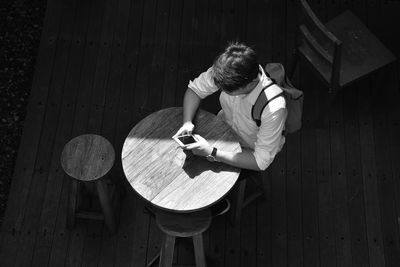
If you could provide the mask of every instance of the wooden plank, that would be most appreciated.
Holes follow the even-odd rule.
[[[385,257],[385,262],[387,266],[394,266],[400,261],[399,256],[399,230],[397,213],[396,208],[396,203],[395,188],[390,150],[391,148],[390,138],[388,138],[388,133],[392,130],[391,127],[387,112],[389,104],[389,100],[392,96],[388,93],[388,84],[386,84],[383,90],[374,90],[374,99],[380,98],[382,101],[374,101],[373,112],[374,110],[374,133],[376,160],[376,164],[378,181],[378,191],[380,204],[382,232]],[[387,79],[387,71],[382,70],[377,76],[378,80],[383,81]],[[381,83],[373,88],[381,87]],[[397,160],[392,164],[397,164],[398,160]]]
[[[359,123],[360,149],[362,172],[365,199],[364,200],[365,204],[366,228],[368,243],[370,266],[385,266],[384,250],[382,237],[381,224],[381,216],[380,212],[377,179],[376,162],[374,150],[374,140],[372,110],[372,90],[374,90],[374,77],[368,81],[363,90],[358,90],[358,109]]]
[[[39,266],[45,266],[48,262],[54,235],[57,221],[58,214],[65,212],[58,209],[60,204],[62,188],[63,186],[68,187],[68,180],[64,180],[64,172],[60,169],[59,156],[64,144],[70,139],[75,117],[81,117],[83,114],[79,112],[87,99],[82,100],[80,96],[89,90],[80,86],[80,75],[87,75],[88,55],[90,52],[92,55],[95,50],[90,44],[93,34],[97,34],[96,24],[92,22],[101,19],[101,14],[96,13],[91,16],[91,20],[88,27],[88,36],[85,37],[86,29],[82,24],[78,31],[75,35],[73,40],[74,44],[75,56],[78,60],[83,59],[81,73],[79,67],[81,64],[79,61],[72,64],[79,64],[79,66],[73,65],[70,66],[71,70],[65,84],[66,88],[71,88],[76,90],[66,104],[65,102],[60,118],[60,122],[64,122],[58,127],[56,135],[57,137],[50,168],[50,172],[46,187],[47,188],[40,221],[39,234],[36,241],[34,255],[32,261],[32,265]],[[82,8],[82,16],[88,17],[89,5]],[[74,101],[74,94],[77,96]]]
[[[128,31],[132,5],[130,1],[119,1],[117,13],[116,26],[114,30],[112,58],[111,65],[107,87],[106,108],[102,124],[102,134],[111,141],[117,154],[113,169],[110,175],[111,180],[119,187],[123,178],[116,169],[120,166],[120,159],[119,154],[121,150],[116,147],[117,141],[116,137],[117,131],[117,120],[119,112],[120,103],[122,103],[123,92],[122,77],[125,70],[125,59],[126,51],[130,48],[128,44]],[[110,266],[114,264],[118,237],[115,233],[110,233],[109,229],[103,223],[102,236],[102,241],[99,245],[100,256],[98,266]],[[120,213],[121,207],[119,206],[114,210],[114,214],[117,225],[117,229],[119,229]],[[87,258],[88,266],[91,262],[90,257]],[[96,234],[100,235],[102,234],[96,231]],[[118,203],[115,205],[122,205],[122,203]],[[92,254],[94,257],[96,249]]]
[[[184,92],[186,91],[189,80],[193,78],[195,66],[194,58],[192,55],[192,47],[196,29],[199,25],[196,23],[195,14],[195,1],[191,0],[183,2],[181,22],[181,32],[179,44],[179,52],[178,71],[177,82],[175,92],[175,106],[182,106]],[[194,260],[192,251],[190,251],[189,247],[182,245],[182,242],[178,242],[178,244],[175,248],[177,252],[177,257],[175,263],[183,265],[189,264],[193,264]]]
[[[211,63],[207,58],[207,39],[209,31],[208,31],[207,27],[209,11],[209,1],[195,1],[195,31],[193,35],[192,46],[191,45],[193,59],[192,72],[192,79],[201,73],[208,69]],[[214,256],[210,254],[210,249],[211,239],[214,238],[210,231],[207,231],[202,234],[203,238],[204,248],[206,252],[207,259]],[[218,241],[225,242],[225,224],[221,224],[223,228],[218,229],[223,234],[217,234],[216,237],[219,237]],[[223,257],[223,252],[218,255]],[[221,253],[223,250],[220,250]]]
[[[110,65],[113,36],[113,32],[117,15],[116,14],[117,4],[113,2],[106,2],[101,31],[97,63],[95,69],[92,86],[92,97],[89,109],[89,118],[87,123],[80,131],[95,133],[100,133],[103,115],[105,108],[105,102],[107,87],[108,75],[111,67]],[[99,249],[101,226],[97,221],[96,225],[92,222],[80,221],[78,219],[76,226],[71,233],[68,245],[66,249],[67,253],[65,257],[65,265],[71,265],[84,264],[86,247],[87,242],[95,241],[91,244],[95,243],[97,246],[93,247],[93,250]]]
[[[149,215],[144,214],[144,202],[142,199],[138,199],[138,195],[134,195],[134,200],[131,199],[130,202],[135,204],[133,207],[135,211],[134,225],[135,227],[133,233],[133,250],[130,251],[133,253],[131,261],[127,266],[131,266],[137,264],[144,265],[147,260],[146,257],[147,257],[146,253],[147,249],[148,236],[149,228],[149,219],[150,221]],[[131,205],[130,209],[132,208],[132,204]]]
[[[358,83],[357,86],[347,88],[348,90],[344,91],[344,108],[345,118],[344,122],[345,130],[345,137],[346,149],[345,153],[346,161],[346,166],[348,201],[350,225],[353,260],[353,266],[365,266],[369,264],[369,256],[367,244],[364,198],[363,183],[360,159],[360,151],[361,149],[359,131],[357,107],[357,89],[362,90],[365,88],[366,83]]]
[[[171,9],[176,7],[177,3],[171,3],[167,1],[159,1],[157,6],[155,34],[155,50],[153,54],[150,75],[153,79],[150,80],[149,91],[149,96],[147,106],[152,110],[158,110],[165,104],[163,99],[167,99],[171,96],[164,96],[163,93],[170,95],[174,88],[167,88],[171,90],[161,91],[160,93],[160,88],[165,84],[164,79],[168,77],[165,74],[169,68],[169,64],[175,64],[165,60],[171,56],[166,54],[167,48],[170,41],[168,36],[170,28],[170,21],[174,22],[179,21],[180,17],[172,17]],[[162,246],[163,236],[164,236],[155,223],[155,219],[151,218],[150,222],[147,252],[147,262],[149,262],[153,257],[159,253]],[[173,26],[177,28],[177,25]]]
[[[387,115],[388,123],[392,130],[391,141],[391,152],[390,150],[392,164],[393,186],[395,194],[395,200],[397,223],[398,228],[396,240],[399,240],[400,222],[400,169],[398,156],[400,151],[400,142],[398,138],[400,131],[400,124],[399,119],[400,109],[395,99],[399,97],[400,93],[398,89],[399,87],[399,80],[398,73],[394,65],[387,67],[391,70],[388,71],[389,81],[388,83],[389,107],[387,110]],[[398,242],[395,242],[395,250],[400,251]]]
[[[300,87],[307,88],[306,91],[308,102],[304,103],[303,124],[301,134],[302,182],[302,203],[303,207],[302,211],[303,217],[303,236],[304,266],[315,266],[319,265],[319,253],[320,253],[318,241],[319,237],[318,226],[318,205],[319,207],[316,161],[316,155],[317,151],[316,144],[316,132],[313,118],[317,112],[315,105],[310,104],[317,102],[317,90],[322,86],[317,80],[311,81],[310,78],[313,77],[306,74],[307,69],[303,69],[304,65],[300,64],[301,71],[300,74],[301,80]]]
[[[192,79],[194,67],[193,69],[194,62],[191,54],[192,50],[191,49],[192,40],[194,35],[193,32],[195,24],[192,18],[195,13],[195,1],[191,0],[183,1],[183,8],[181,22],[182,25],[181,30],[179,51],[178,72],[177,87],[175,93],[175,106],[182,106],[183,95],[187,88],[187,85],[190,79]]]
[[[273,47],[279,44],[283,44],[286,33],[284,29],[285,25],[285,17],[284,13],[285,7],[285,1],[263,1],[249,0],[247,3],[247,9],[246,14],[247,22],[246,37],[245,39],[248,44],[255,49],[258,55],[260,63],[264,65],[272,59],[273,52]],[[275,51],[285,52],[285,46],[284,46]],[[275,55],[275,60],[280,59],[279,55]]]
[[[240,266],[256,266],[257,256],[257,241],[256,243],[257,237],[257,201],[254,201],[243,209],[242,214],[240,229]]]
[[[147,74],[150,72],[151,66],[148,60],[154,51],[155,18],[154,17],[156,10],[156,1],[147,1],[143,3],[143,7],[141,11],[143,18],[140,28],[141,33],[139,50],[140,52],[137,59],[137,73],[135,77],[134,93],[134,103],[133,107],[129,109],[131,116],[131,120],[134,124],[145,115],[148,107],[146,107],[149,89],[149,80],[152,78]],[[123,238],[127,237],[131,238],[129,246],[131,255],[127,255],[126,260],[128,261],[116,261],[125,265],[130,266],[135,264],[142,265],[146,264],[146,257],[149,227],[149,217],[143,213],[143,201],[138,199],[136,195],[132,192],[129,192],[129,205],[123,206],[122,214],[126,214],[123,209],[133,210],[136,212],[130,212],[132,216],[127,216],[127,219],[134,220],[133,226],[127,225],[123,227],[128,232],[124,232]],[[123,247],[119,247],[118,249],[126,249]],[[127,132],[123,139],[125,139],[128,133]],[[130,128],[134,127],[132,124]]]
[[[222,27],[221,32],[221,44],[225,46],[228,42],[235,41],[242,41],[246,40],[248,13],[247,9],[248,5],[247,1],[231,0],[223,0],[223,14],[221,23]],[[264,2],[259,10],[265,12],[265,7]],[[263,28],[261,27],[254,27],[257,28]]]
[[[272,43],[267,41],[265,37],[267,33],[265,27],[256,27],[253,25],[264,25],[265,21],[265,14],[268,10],[266,7],[266,2],[252,1],[248,1],[246,4],[246,8],[243,13],[246,20],[241,28],[245,27],[246,41],[247,45],[249,45],[257,52],[261,64],[265,64],[266,52]],[[243,210],[240,231],[240,266],[257,266],[257,220],[258,222],[257,213],[257,202],[251,204]],[[223,40],[225,42],[231,40]],[[265,177],[260,178],[265,180]]]
[[[46,112],[43,124],[43,130],[40,137],[39,146],[40,150],[35,161],[35,171],[32,178],[35,182],[30,184],[30,188],[24,208],[20,212],[20,216],[22,220],[21,229],[21,237],[16,245],[18,249],[14,255],[15,264],[23,266],[31,260],[35,239],[37,232],[37,225],[39,220],[45,187],[48,175],[49,162],[52,154],[59,113],[61,109],[61,104],[63,100],[63,94],[65,74],[68,64],[68,54],[70,50],[70,45],[71,41],[70,34],[70,29],[66,28],[65,32],[61,32],[61,38],[63,43],[58,46],[60,54],[56,59],[55,64],[59,63],[61,67],[56,69],[52,81],[52,87],[50,91],[46,106]],[[73,11],[67,15],[73,17]],[[66,22],[68,22],[72,19],[68,18]],[[25,181],[29,184],[29,180]]]
[[[266,194],[266,201],[258,201],[257,206],[257,233],[258,237],[256,241],[257,247],[257,266],[271,266],[272,252],[271,217],[272,210],[271,203],[271,176],[269,171],[262,173],[261,179],[263,179],[263,183]]]
[[[92,93],[92,85],[99,47],[99,43],[102,17],[104,8],[104,2],[93,2],[90,11],[90,19],[86,36],[84,41],[85,49],[81,73],[78,88],[78,95],[76,101],[73,126],[72,126],[69,138],[74,137],[86,132],[85,130],[87,125]],[[82,233],[72,233],[72,231],[66,231],[66,227],[65,223],[66,217],[66,204],[68,197],[69,187],[71,178],[65,175],[58,178],[63,181],[59,207],[57,213],[54,232],[50,250],[50,255],[48,258],[49,266],[54,266],[64,264],[68,250],[68,245],[72,235],[81,237]],[[40,266],[42,257],[39,253],[35,262]],[[68,142],[68,137],[64,139],[64,143]],[[51,202],[52,198],[50,195],[48,202]]]
[[[154,51],[152,55],[149,60],[151,61],[151,66],[150,71],[148,75],[153,78],[149,82],[149,89],[148,87],[149,94],[146,105],[152,110],[159,110],[162,105],[162,98],[163,100],[162,92],[160,92],[160,88],[162,88],[164,81],[164,76],[166,60],[166,48],[168,37],[168,26],[170,16],[169,12],[170,6],[170,1],[158,1],[157,5],[156,14],[156,21],[154,43]]]
[[[95,130],[100,128],[103,112],[104,114],[107,89],[107,84],[111,66],[110,65],[112,53],[114,26],[115,28],[115,22],[117,18],[116,11],[118,5],[113,2],[106,1],[105,12],[103,19],[102,29],[100,41],[100,46],[93,84],[93,97],[90,108],[89,118],[86,130],[87,131]]]
[[[351,240],[350,236],[349,213],[347,204],[347,184],[345,172],[345,151],[344,144],[345,144],[343,128],[343,120],[341,106],[342,95],[340,94],[336,96],[337,102],[332,108],[330,120],[330,128],[331,144],[330,148],[331,158],[331,174],[333,193],[334,211],[335,221],[334,219],[335,227],[335,231],[336,257],[338,266],[352,266]]]
[[[200,33],[196,34],[194,38],[198,48],[197,56],[195,57],[194,74],[190,79],[192,80],[213,65],[213,59],[210,55],[216,56],[217,51],[212,48],[218,41],[218,36],[213,34],[209,31],[211,23],[215,23],[218,12],[215,8],[221,4],[222,13],[226,13],[227,11],[226,3],[214,2],[211,2],[196,6],[196,13],[202,13],[199,20]],[[210,229],[204,233],[205,237],[206,247],[207,263],[212,266],[226,266],[226,255],[225,248],[227,245],[227,230],[229,226],[228,214],[213,219]],[[207,99],[201,104],[203,108],[211,112],[216,111],[220,109],[220,105],[216,104],[219,93],[215,93]],[[227,30],[223,30],[230,24],[224,25],[222,20],[221,25],[214,24],[213,27],[220,27],[222,33]],[[204,2],[206,1],[196,1],[196,3]]]
[[[165,60],[166,64],[164,73],[162,91],[162,108],[174,106],[175,100],[175,91],[177,87],[178,62],[179,58],[179,45],[181,26],[182,26],[181,22],[183,7],[183,1],[172,1],[170,8],[169,14],[168,33],[168,38],[166,46],[166,56]]]
[[[286,172],[285,168],[286,148],[284,148],[275,158],[273,162],[268,169],[271,182],[271,193],[270,197],[271,207],[271,216],[270,220],[271,228],[271,257],[270,261],[273,266],[280,266],[287,265],[287,213],[286,190]]]
[[[209,1],[208,16],[207,26],[208,32],[206,42],[204,57],[204,68],[200,72],[206,71],[210,67],[212,66],[214,60],[222,51],[226,47],[227,43],[220,44],[221,38],[222,0],[216,1]],[[202,101],[202,108],[208,111],[213,113],[217,113],[220,109],[219,98],[219,94],[215,93],[208,97]],[[187,80],[183,79],[183,83],[181,80],[178,80],[178,84],[184,84],[186,88],[189,79],[193,79],[201,73],[193,73],[193,75],[187,76]]]
[[[333,199],[334,181],[334,176],[332,176],[331,163],[332,160],[330,150],[330,139],[329,126],[325,129],[317,129],[317,138],[316,142],[317,146],[317,163],[316,161],[317,170],[319,215],[318,213],[319,233],[320,259],[320,264],[323,266],[337,266],[335,238],[335,208],[336,206]],[[338,9],[340,9],[340,1],[325,1],[325,13],[322,19],[326,22],[338,13]],[[322,86],[321,90],[327,91],[326,86]],[[319,97],[324,96],[324,94],[319,94]]]
[[[389,97],[390,109],[386,111],[389,120],[388,123],[393,134],[391,140],[391,149],[392,169],[395,192],[395,204],[397,213],[398,225],[400,230],[400,197],[399,166],[396,154],[398,150],[399,144],[395,134],[398,133],[398,121],[397,121],[399,112],[397,107],[398,105],[394,103],[394,98],[399,95],[400,89],[399,90],[400,78],[400,66],[398,61],[387,67],[388,76],[384,78],[388,82],[387,94],[392,97]],[[399,41],[396,36],[400,33],[398,27],[393,27],[394,23],[399,22],[399,18],[398,13],[400,9],[400,3],[397,1],[381,1],[380,5],[381,9],[377,17],[378,21],[380,25],[380,29],[373,32],[378,35],[379,39],[396,55],[398,60],[400,56]],[[388,34],[387,29],[391,29],[390,30]],[[384,68],[381,72],[385,72]]]
[[[120,106],[118,110],[118,122],[115,137],[116,151],[121,151],[123,143],[134,123],[133,113],[137,112],[137,107],[132,105],[137,71],[140,66],[138,61],[138,57],[140,49],[140,41],[143,11],[143,1],[135,1],[131,3],[127,40],[127,49],[125,53],[125,58],[124,67],[122,75]],[[137,234],[136,229],[140,233],[146,230],[135,228],[141,218],[136,218],[143,215],[136,211],[137,205],[137,200],[135,194],[126,180],[120,163],[117,163],[117,175],[123,179],[126,191],[125,196],[121,204],[120,222],[117,236],[116,251],[116,255],[114,261],[115,266],[131,266],[136,247],[134,239]],[[104,243],[104,248],[108,245]]]
[[[155,50],[155,31],[156,19],[155,19],[157,4],[157,0],[152,0],[150,1],[146,1],[143,10],[143,19],[141,32],[141,36],[140,51],[138,61],[140,68],[138,68],[138,73],[136,77],[136,83],[134,97],[134,106],[136,107],[136,111],[134,115],[135,121],[137,121],[144,117],[149,111],[149,107],[147,107],[149,96],[149,91],[150,80],[154,78],[149,75],[151,68],[151,61],[148,59],[151,58]]]
[[[359,93],[360,118],[360,136],[362,144],[361,158],[363,162],[364,190],[366,196],[365,201],[368,243],[370,262],[370,266],[381,266],[385,265],[389,266],[391,263],[386,262],[384,239],[385,239],[382,220],[383,222],[380,196],[377,163],[379,155],[375,149],[374,123],[373,112],[375,104],[375,96],[379,98],[384,98],[388,104],[385,108],[389,111],[388,115],[389,123],[391,126],[392,140],[396,140],[397,129],[396,104],[393,102],[399,92],[394,88],[398,86],[398,74],[392,73],[393,65],[378,71],[384,73],[389,70],[388,74],[385,78],[383,89],[381,82],[374,82],[382,76],[381,74],[372,75],[369,81],[367,93],[363,92]],[[375,0],[366,2],[367,21],[365,22],[369,29],[384,43],[392,50],[397,48],[396,43],[398,40],[392,37],[397,29],[391,29],[389,36],[384,32],[390,20],[389,26],[396,20],[399,7],[398,3]],[[390,147],[395,151],[400,146],[394,141]],[[394,168],[399,165],[395,159],[397,155],[392,158]],[[395,187],[398,175],[394,173]],[[397,85],[391,85],[393,81],[397,81]],[[391,97],[387,97],[388,92],[390,92]],[[400,191],[395,192],[396,197]],[[399,217],[399,212],[396,216]]]
[[[56,48],[56,40],[59,32],[61,21],[61,14],[62,6],[55,3],[55,1],[48,1],[48,5],[41,38],[41,42],[37,59],[36,70],[33,80],[26,117],[24,125],[24,130],[21,139],[10,191],[8,198],[7,207],[1,229],[0,252],[0,259],[12,259],[14,252],[9,251],[16,249],[15,244],[20,234],[23,217],[21,211],[24,207],[29,190],[29,181],[32,176],[44,117],[45,111],[45,106],[51,77],[53,69],[51,67],[54,60]]]
[[[123,70],[127,36],[130,8],[130,1],[119,1],[114,3],[115,7],[113,15],[114,27],[112,34],[111,44],[110,48],[111,52],[110,65],[107,82],[105,86],[105,93],[104,108],[102,116],[96,117],[96,128],[91,130],[99,133],[112,143],[116,154],[114,165],[108,176],[114,183],[119,183],[118,178],[115,174],[116,165],[119,165],[119,150],[115,150],[115,137],[117,121],[116,119],[119,111],[119,107],[121,92],[121,78]],[[109,231],[108,227],[103,223],[103,225],[89,220],[88,225],[88,230],[82,261],[83,266],[98,266],[96,265],[108,266],[113,265],[115,257],[117,237]],[[116,213],[120,210],[116,209],[114,210],[115,221],[118,222],[119,214]]]
[[[287,167],[286,172],[287,185],[286,189],[287,201],[287,240],[288,238],[287,250],[288,266],[303,266],[303,232],[302,230],[303,226],[302,217],[303,209],[302,205],[301,164],[302,159],[301,156],[301,133],[299,132],[292,135],[287,136],[286,141],[286,162]]]
[[[318,215],[319,235],[320,257],[320,262],[322,266],[336,266],[335,237],[335,229],[334,222],[335,218],[334,213],[335,205],[333,201],[333,191],[331,171],[331,167],[330,165],[331,161],[330,148],[329,129],[321,129],[316,132],[317,161],[316,159],[317,172],[318,194]]]
[[[266,201],[258,201],[257,206],[257,233],[259,237],[257,240],[257,266],[270,266],[273,262],[273,257],[272,253],[275,253],[276,232],[272,228],[272,222],[275,215],[272,205],[275,205],[275,200],[276,195],[272,193],[273,187],[275,183],[271,182],[273,181],[271,167],[276,164],[274,161],[267,171],[262,174],[262,177],[265,191],[267,192]],[[257,52],[261,48],[259,57],[260,63],[264,68],[266,63],[272,61],[272,38],[273,34],[272,27],[272,10],[269,4],[266,10],[262,8],[263,18],[262,27],[254,27],[254,24],[251,24],[252,18],[251,10],[258,7],[253,4],[250,7],[250,3],[246,3],[247,15],[249,21],[246,22],[248,25],[245,33],[246,39],[255,40],[260,37],[265,40],[260,42],[260,44],[256,46]],[[260,14],[256,17],[260,20]],[[237,14],[241,14],[240,10]],[[235,20],[239,20],[237,16]]]
[[[302,266],[303,262],[303,241],[302,208],[301,163],[301,132],[299,132],[294,134],[287,136],[285,145],[287,150],[287,164],[287,201],[288,245],[288,266]],[[295,37],[298,26],[298,14],[299,6],[297,1],[286,1],[286,47],[285,64],[287,71],[289,68],[288,62],[293,61],[293,52],[295,48]],[[298,77],[297,76],[291,81],[299,87]],[[302,90],[308,88],[298,88]]]
[[[386,46],[399,58],[400,56],[400,41],[397,37],[400,33],[399,27],[393,27],[393,25],[397,25],[400,21],[399,15],[400,5],[400,1],[387,1],[389,0],[381,1],[377,4],[377,8],[373,10],[374,14],[376,12],[379,25],[379,29],[372,32],[377,35],[380,40]],[[398,66],[397,65],[398,71],[396,72],[400,75]]]

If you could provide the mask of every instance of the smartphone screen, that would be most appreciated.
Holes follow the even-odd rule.
[[[179,136],[178,139],[185,145],[192,144],[190,143],[194,143],[197,141],[192,137],[194,136],[187,135],[185,136]]]

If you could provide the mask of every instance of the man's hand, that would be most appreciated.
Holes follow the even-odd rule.
[[[194,155],[206,157],[206,156],[210,155],[213,149],[213,148],[208,142],[208,141],[199,135],[196,134],[195,137],[197,138],[198,142],[184,146],[183,148],[186,150],[191,150]]]
[[[181,135],[192,134],[192,133],[194,129],[194,124],[191,122],[185,122],[182,126],[173,137],[179,136]]]

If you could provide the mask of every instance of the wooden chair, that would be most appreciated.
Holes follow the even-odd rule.
[[[354,14],[349,11],[344,12],[324,25],[318,18],[305,0],[300,0],[301,6],[302,22],[299,27],[294,62],[289,73],[290,79],[293,75],[299,57],[305,60],[314,72],[328,87],[328,96],[327,103],[322,107],[325,107],[320,114],[318,121],[322,122],[333,101],[336,94],[341,88],[348,86],[354,82],[380,68],[396,60],[396,58],[367,28]]]
[[[159,259],[159,266],[166,267],[172,266],[174,253],[175,241],[177,237],[189,237],[193,239],[194,250],[196,266],[199,267],[205,267],[207,264],[204,249],[203,238],[202,233],[208,229],[211,223],[212,218],[210,210],[206,209],[198,212],[186,213],[172,213],[159,210],[155,211],[157,227],[165,234],[165,238],[160,253],[149,262],[147,266],[153,266],[155,262]]]
[[[242,213],[242,210],[258,198],[266,195],[262,181],[262,179],[259,172],[246,170],[242,170],[242,172],[239,178],[238,183],[236,187],[233,192],[232,201],[232,207],[230,215],[230,222],[232,226],[236,226],[240,225]],[[249,183],[254,184],[253,189],[250,193],[245,191],[249,191]]]
[[[112,145],[104,138],[100,136],[91,134],[87,134],[76,137],[67,143],[64,147],[61,157],[61,164],[64,171],[72,178],[71,180],[68,204],[67,227],[72,228],[75,224],[76,218],[87,219],[104,220],[110,231],[115,233],[116,227],[116,221],[114,216],[114,212],[120,196],[117,192],[116,186],[108,179],[107,174],[113,166],[115,155]],[[83,184],[88,191],[93,192],[98,197],[102,212],[82,210],[79,208],[81,185]]]

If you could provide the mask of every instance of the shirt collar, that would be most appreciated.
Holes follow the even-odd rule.
[[[253,105],[254,105],[259,95],[265,86],[266,86],[271,83],[271,79],[267,77],[262,67],[259,65],[260,72],[259,77],[259,81],[255,88],[247,95],[244,99],[251,103]]]

